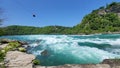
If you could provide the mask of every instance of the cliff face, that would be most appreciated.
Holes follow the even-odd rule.
[[[116,13],[120,18],[120,3],[114,2],[106,6],[106,8],[101,11],[98,11],[104,14],[107,13]],[[104,11],[104,12],[103,13],[103,11]]]
[[[109,12],[120,13],[120,3],[118,2],[114,2],[106,6],[106,12]]]
[[[120,17],[120,3],[118,2],[114,2],[110,4],[105,7],[101,7],[98,9],[96,10],[98,10],[98,14],[101,15],[103,15],[107,13],[115,13],[119,15]]]
[[[120,19],[120,2],[114,2],[112,3],[105,6],[107,7],[101,7],[97,10],[99,10],[98,12],[99,16],[101,13],[103,15],[109,13],[114,13],[118,15]]]

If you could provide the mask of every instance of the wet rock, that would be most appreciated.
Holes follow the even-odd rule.
[[[0,43],[3,44],[11,42],[13,40],[7,39],[0,39]]]
[[[6,39],[0,39],[0,44],[3,44],[11,42],[17,42],[22,45],[28,45],[28,43],[23,41],[14,40]]]
[[[43,40],[36,40],[36,44],[37,42],[38,44]]]
[[[36,66],[33,68],[46,68],[46,66]]]
[[[7,52],[5,59],[6,60],[7,60],[6,64],[4,65],[8,68],[33,68],[33,66],[32,62],[35,58],[35,56],[30,54],[22,53],[24,52],[14,51],[9,51],[11,52]]]
[[[113,67],[114,66],[120,66],[120,59],[107,59],[103,60],[102,64],[108,64]]]
[[[18,43],[20,43],[22,45],[28,45],[28,43],[23,41],[18,41]]]
[[[42,56],[46,56],[49,55],[48,50],[45,50],[42,52],[41,53]]]
[[[66,64],[68,65],[55,66],[37,66],[34,68],[112,68],[107,64],[83,64],[85,65],[79,64]]]

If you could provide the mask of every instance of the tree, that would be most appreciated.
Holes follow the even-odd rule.
[[[1,17],[2,17],[2,13],[3,13],[2,9],[0,7],[0,26],[2,25],[3,21],[3,19]],[[4,32],[2,28],[3,27],[0,27],[0,36],[4,34]]]

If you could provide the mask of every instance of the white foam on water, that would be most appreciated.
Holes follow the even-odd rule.
[[[94,38],[90,37],[95,35],[89,35],[85,36],[87,35],[78,36],[79,38],[74,38],[73,34],[72,36],[68,35],[69,36],[65,35],[29,35],[31,36],[27,35],[29,36],[22,36],[22,38],[24,38],[28,40],[41,40],[38,44],[34,42],[31,44],[29,45],[34,48],[37,47],[37,49],[33,49],[32,53],[37,56],[41,56],[41,52],[45,50],[48,50],[50,55],[49,56],[49,57],[45,59],[47,59],[51,62],[53,62],[53,63],[57,61],[57,62],[66,63],[96,63],[100,62],[104,59],[119,57],[120,57],[120,55],[114,54],[112,52],[120,51],[120,49],[112,49],[111,47],[111,52],[96,48],[97,47],[82,46],[78,45],[79,42],[83,43],[90,42],[88,43],[103,44],[108,44],[112,46],[113,47],[120,47],[120,38],[114,38],[116,39],[108,38],[110,39],[106,38],[103,38],[105,39],[101,38],[93,37]],[[64,62],[62,61],[60,60],[64,60]],[[82,37],[83,37],[85,38],[80,38]]]
[[[39,45],[40,44],[36,43],[33,43],[28,46],[35,47]]]
[[[41,52],[45,51],[43,50],[39,50],[37,51],[33,51],[32,53],[37,56],[37,55],[41,55]]]
[[[44,38],[44,40],[46,40],[41,47],[44,49],[48,50],[48,51],[52,52],[51,55],[50,57],[49,55],[49,59],[54,61],[53,58],[59,57],[59,58],[57,58],[58,61],[62,61],[60,60],[64,58],[64,62],[68,63],[67,62],[68,60],[74,63],[81,63],[81,61],[88,63],[100,62],[104,59],[113,58],[119,55],[115,55],[103,50],[98,49],[98,48],[84,46],[80,46],[79,47],[78,42],[80,42],[80,40],[72,40],[74,39],[69,37],[63,38],[64,37],[55,38],[57,37],[54,37],[50,38]],[[86,42],[92,42],[90,41],[86,40],[88,41]],[[38,55],[42,55],[40,54],[38,53]],[[39,52],[39,51],[40,50],[36,51]],[[37,55],[36,52],[35,55]],[[94,42],[96,42],[95,40]],[[60,57],[58,56],[62,56]],[[41,54],[41,51],[40,52]]]
[[[71,41],[78,42],[83,42],[83,43],[87,42],[99,44],[109,44],[113,46],[119,46],[120,48],[120,39],[106,39],[94,38],[90,38],[86,39],[79,39],[73,40]]]

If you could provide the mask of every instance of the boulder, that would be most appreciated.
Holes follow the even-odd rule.
[[[27,45],[28,43],[23,41],[13,40],[2,38],[4,39],[0,39],[0,43],[3,44],[11,42],[17,42],[21,44],[22,45]]]
[[[33,63],[32,62],[35,58],[35,56],[30,54],[22,53],[24,52],[14,51],[9,51],[11,52],[7,52],[5,59],[6,62],[5,65],[7,68],[33,68]]]
[[[41,55],[44,56],[48,56],[49,55],[48,50],[45,50],[41,52]]]
[[[23,41],[16,41],[22,45],[28,45],[28,43]]]
[[[114,66],[120,66],[120,59],[107,59],[103,60],[102,64],[108,64],[113,67]]]
[[[1,49],[5,48],[8,44],[1,44],[0,46],[0,50]]]
[[[13,40],[7,39],[0,39],[0,43],[3,44],[11,42]]]

